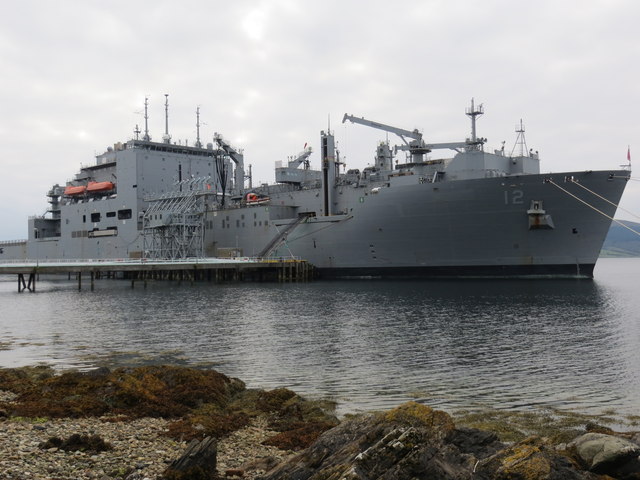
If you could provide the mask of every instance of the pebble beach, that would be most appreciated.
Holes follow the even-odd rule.
[[[40,422],[36,419],[7,419],[0,422],[0,479],[61,479],[103,480],[119,478],[156,480],[172,461],[179,458],[186,448],[187,442],[175,441],[166,436],[168,421],[163,419],[147,418],[130,421],[115,421],[111,418],[87,418],[83,419],[53,419]],[[264,472],[264,466],[281,462],[290,453],[271,446],[260,445],[262,441],[275,433],[269,430],[263,420],[257,419],[251,425],[233,433],[218,442],[218,472],[223,476],[227,470],[242,470],[244,479],[253,479]],[[112,446],[112,450],[97,453],[67,452],[57,448],[41,449],[40,445],[55,436],[64,438],[74,434],[98,435]]]
[[[26,479],[51,480],[107,480],[111,479],[154,480],[159,478],[171,462],[183,455],[188,442],[175,440],[167,436],[169,421],[161,418],[144,418],[132,420],[110,416],[106,417],[68,418],[57,419],[43,418],[0,418],[0,478],[22,480]],[[243,479],[253,479],[264,473],[268,467],[281,462],[292,453],[261,443],[277,433],[268,428],[266,419],[258,417],[247,426],[219,440],[217,448],[217,468],[220,475],[241,471]],[[75,434],[92,436],[98,435],[113,448],[102,452],[67,451],[57,448],[41,448],[52,437],[66,438]],[[11,402],[17,395],[7,391],[0,391],[0,401]]]

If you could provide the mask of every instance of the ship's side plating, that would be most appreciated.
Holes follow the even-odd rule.
[[[614,216],[615,206],[587,192],[584,186],[615,203],[619,202],[625,183],[626,171],[595,172],[575,172],[551,175],[530,175],[436,183],[418,183],[396,187],[338,190],[338,197],[346,197],[337,204],[343,213],[330,216],[310,215],[287,236],[271,254],[275,256],[297,256],[312,262],[324,276],[571,276],[590,277],[610,223],[602,214]],[[257,206],[216,213],[216,243],[221,246],[233,246],[246,255],[256,254],[268,238],[275,236],[301,213],[319,212],[319,190],[310,190],[298,198],[298,207]],[[588,206],[572,197],[558,187],[588,201]]]

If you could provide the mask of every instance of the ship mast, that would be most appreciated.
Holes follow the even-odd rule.
[[[520,123],[516,127],[517,138],[513,148],[510,155],[512,158],[517,147],[519,147],[519,155],[517,156],[523,157],[527,151],[527,147],[525,137],[525,129],[523,123],[521,118]]]
[[[145,122],[145,134],[143,138],[144,141],[150,141],[151,137],[149,136],[148,123],[148,97],[145,97],[145,104],[144,102],[145,110],[144,118]]]
[[[197,139],[195,145],[198,148],[202,148],[202,144],[200,140],[200,119],[199,121],[200,116],[199,109],[199,105],[196,110],[196,114],[197,120],[196,124],[197,132]]]
[[[163,137],[163,142],[166,143],[170,143],[171,137],[169,134],[168,127],[168,94],[165,94],[165,133]]]
[[[471,118],[472,129],[471,134],[471,144],[477,144],[476,129],[476,118],[484,113],[483,109],[483,105],[481,104],[476,108],[474,104],[474,97],[471,100],[471,107],[467,109],[465,113]]]

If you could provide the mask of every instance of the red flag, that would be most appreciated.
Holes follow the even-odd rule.
[[[631,160],[630,153],[630,147],[628,147],[627,158],[627,159],[630,163]]]

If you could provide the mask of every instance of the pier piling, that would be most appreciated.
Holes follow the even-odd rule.
[[[129,281],[133,290],[136,280],[141,280],[145,289],[148,285],[148,280],[167,280],[181,283],[186,282],[191,285],[197,282],[221,283],[228,282],[261,282],[265,281],[288,282],[308,281],[314,279],[314,268],[307,262],[296,258],[260,259],[242,257],[226,259],[222,258],[207,258],[183,260],[104,260],[32,262],[0,264],[0,274],[18,274],[18,292],[28,291],[35,292],[37,279],[40,273],[49,274],[66,274],[68,280],[72,280],[72,274],[76,275],[78,292],[82,290],[82,275],[88,273],[90,277],[90,290],[95,291],[97,280],[122,278]],[[28,281],[24,276],[29,275]]]

